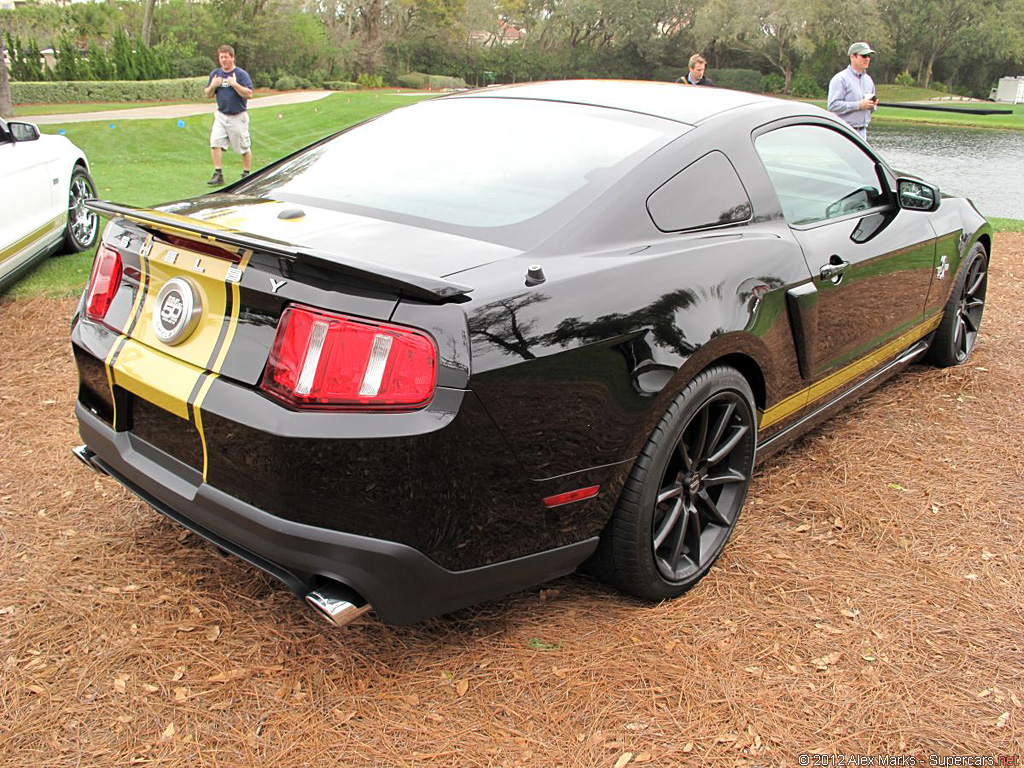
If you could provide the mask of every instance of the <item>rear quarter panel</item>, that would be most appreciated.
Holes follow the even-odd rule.
[[[785,287],[807,275],[796,245],[766,228],[753,226],[738,232],[693,235],[633,252],[601,252],[551,258],[543,263],[548,279],[543,285],[510,292],[480,290],[484,274],[474,274],[475,298],[468,317],[473,356],[473,375],[470,383],[510,443],[531,478],[539,479],[628,460],[636,455],[671,400],[693,375],[719,357],[736,352],[751,358],[763,372],[768,399],[775,400],[800,387],[784,296]],[[528,263],[521,258],[489,267],[487,279],[497,285],[522,280]]]
[[[507,438],[531,478],[540,479],[633,459],[674,397],[703,368],[726,355],[742,356],[761,379],[758,407],[763,409],[799,391],[802,386],[785,299],[785,289],[811,279],[802,254],[785,223],[763,172],[757,173],[750,131],[760,115],[729,115],[718,123],[689,132],[655,154],[535,252],[475,269],[463,277],[475,289],[467,313],[473,356],[472,386]],[[659,232],[648,214],[645,200],[661,185],[711,150],[724,151],[739,174],[755,213],[746,224],[679,233]],[[523,284],[528,265],[535,262],[543,267],[547,281],[532,288]],[[716,181],[696,178],[693,194]],[[772,432],[786,428],[791,420],[784,417],[771,426]]]

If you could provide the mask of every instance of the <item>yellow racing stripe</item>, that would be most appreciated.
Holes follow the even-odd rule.
[[[116,385],[184,420],[194,420],[203,450],[203,476],[205,480],[208,463],[207,447],[201,416],[201,404],[226,359],[240,317],[240,290],[237,282],[227,280],[228,269],[244,270],[252,256],[251,251],[245,251],[239,264],[155,240],[150,236],[139,254],[142,276],[131,312],[105,361],[112,396]],[[153,328],[153,314],[158,312],[157,299],[163,286],[174,277],[187,279],[202,307],[202,313],[196,329],[180,344],[170,346],[160,341]]]
[[[202,479],[206,482],[209,462],[207,445],[202,420],[201,405],[207,393],[220,372],[235,332],[237,328],[240,311],[240,291],[237,283],[228,283],[232,298],[227,330],[222,344],[219,349],[215,351],[216,357],[210,364],[211,373],[202,383],[195,399],[193,410],[195,423],[202,447],[203,456]],[[252,251],[245,251],[238,266],[243,272],[252,255]]]
[[[0,264],[10,259],[20,256],[31,247],[35,247],[38,241],[58,230],[63,228],[66,224],[68,214],[64,212],[58,216],[9,246],[5,248],[0,248]]]
[[[119,386],[183,419],[188,419],[188,399],[203,370],[156,350],[133,339],[128,339],[121,349],[114,363],[114,375]]]
[[[147,292],[149,279],[148,263],[145,258],[140,255],[140,269],[139,286],[136,292],[131,310],[125,319],[124,323],[107,356],[104,361],[104,365],[110,390],[113,410],[113,423],[116,430],[119,426],[117,404],[118,399],[115,395],[114,362],[130,336],[133,326],[137,324],[141,306]],[[153,238],[150,234],[141,247],[141,252],[148,252]]]
[[[203,382],[197,395],[194,410],[194,417],[195,423],[200,439],[203,457],[202,476],[203,481],[206,483],[209,463],[208,449],[202,420],[201,405],[202,402],[218,374],[210,374]]]
[[[763,429],[788,417],[807,405],[830,395],[841,388],[852,380],[876,367],[897,354],[936,328],[941,320],[941,312],[932,317],[866,356],[840,369],[834,373],[786,398],[762,413],[759,429]]]

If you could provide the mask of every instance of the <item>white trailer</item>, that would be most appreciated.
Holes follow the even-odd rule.
[[[992,91],[989,98],[997,102],[1010,103],[1024,103],[1024,76],[1018,76],[1016,77],[1004,77],[1000,79],[997,86]]]

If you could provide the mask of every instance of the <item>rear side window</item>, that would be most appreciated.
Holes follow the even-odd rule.
[[[732,164],[724,154],[716,150],[705,155],[682,170],[653,193],[647,200],[648,213],[659,230],[669,232],[742,222],[751,219],[752,207],[745,190]]]
[[[807,225],[869,209],[885,203],[887,199],[875,161],[850,139],[837,132],[821,126],[798,125],[779,128],[756,138],[755,146],[773,184],[788,224],[795,226]]]

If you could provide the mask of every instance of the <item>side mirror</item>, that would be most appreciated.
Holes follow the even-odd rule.
[[[33,141],[38,140],[40,136],[40,132],[35,124],[24,122],[13,121],[8,123],[8,129],[15,142]]]
[[[898,201],[900,208],[909,210],[934,211],[939,207],[940,195],[938,187],[916,179],[900,178],[897,180],[898,192]]]

